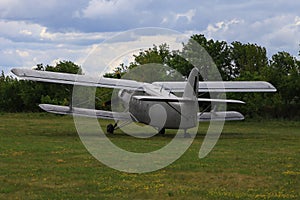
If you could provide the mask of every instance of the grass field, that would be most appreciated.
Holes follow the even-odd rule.
[[[300,199],[300,122],[274,121],[255,122],[251,121],[226,123],[221,137],[214,149],[205,159],[198,159],[198,152],[203,140],[207,124],[200,124],[199,134],[187,152],[178,160],[171,165],[159,171],[143,174],[129,174],[116,171],[105,166],[91,156],[81,142],[77,134],[71,117],[39,113],[41,114],[0,114],[0,199]],[[122,147],[139,151],[140,146],[144,152],[143,140],[137,140],[123,134],[116,136],[109,136],[112,141]],[[164,145],[171,139],[172,133],[169,133],[169,137],[156,136],[149,140],[145,149],[151,150]],[[107,121],[103,121],[103,125],[107,124]]]

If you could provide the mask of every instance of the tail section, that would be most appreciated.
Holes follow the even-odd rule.
[[[194,99],[198,97],[199,79],[199,72],[197,68],[193,68],[189,75],[187,82],[187,83],[184,90],[183,97],[184,98]]]
[[[186,129],[194,127],[196,127],[198,120],[197,113],[199,109],[198,106],[198,98],[199,76],[199,72],[197,68],[193,68],[188,78],[184,91],[182,99],[185,99],[189,101],[187,102],[183,102],[180,107],[181,107],[181,119],[180,128],[182,129]]]

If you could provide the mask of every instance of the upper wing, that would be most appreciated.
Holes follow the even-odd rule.
[[[15,68],[11,70],[14,74],[23,79],[35,81],[66,84],[85,86],[101,87],[112,88],[124,89],[133,90],[143,90],[142,87],[143,83],[131,80],[117,79],[108,78],[100,77],[94,77],[90,76],[73,74],[63,73],[44,71],[39,71],[35,70],[18,68]]]
[[[143,83],[131,80],[118,79],[114,79],[101,77],[95,77],[83,75],[79,75],[73,74],[52,72],[18,68],[15,68],[10,71],[16,75],[21,78],[29,80],[56,83],[68,84],[85,86],[102,87],[123,89],[134,90],[138,90],[143,91]],[[275,92],[276,88],[271,84],[267,82],[261,81],[229,81],[225,82],[217,81],[208,81],[206,82],[199,82],[199,92]],[[187,83],[185,82],[154,82],[153,85],[169,89],[174,92],[183,92]]]
[[[271,84],[267,82],[261,81],[228,81],[224,82],[220,81],[206,81],[204,82],[199,82],[199,92],[276,92],[276,88]],[[154,82],[153,84],[157,86],[162,87],[166,89],[170,89],[173,92],[183,92],[186,85],[186,82]]]
[[[47,104],[40,104],[39,107],[45,111],[52,113],[59,114],[66,114],[80,116],[96,118],[107,119],[112,119],[117,120],[128,121],[132,120],[130,116],[130,113],[126,112],[114,112],[110,111],[98,110],[89,109],[73,107],[71,111],[68,106],[62,106]]]

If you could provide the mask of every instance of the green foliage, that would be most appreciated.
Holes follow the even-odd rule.
[[[132,64],[141,65],[152,63],[158,63],[162,64],[166,63],[169,58],[170,53],[169,48],[167,44],[163,44],[158,47],[155,45],[153,45],[153,48],[150,48],[147,50],[140,52],[139,55],[134,55],[135,59],[135,62]]]
[[[17,80],[12,77],[8,76],[5,76],[3,72],[2,73],[0,81],[0,97],[1,95],[0,102],[0,106],[1,112],[6,111],[8,112],[21,111],[23,106],[23,103],[20,97],[20,93],[15,91],[20,91],[20,84]]]
[[[299,61],[288,53],[286,52],[280,52],[272,56],[272,57],[268,65],[264,66],[262,65],[257,69],[251,71],[251,68],[243,71],[240,76],[236,80],[245,80],[251,81],[256,80],[262,80],[267,81],[273,84],[277,89],[277,94],[254,93],[250,94],[229,94],[228,96],[231,98],[241,99],[248,103],[247,105],[239,109],[237,106],[232,106],[234,110],[239,110],[244,113],[252,117],[256,117],[287,118],[300,118],[300,102],[299,98],[300,90],[300,78]]]
[[[176,80],[180,81],[187,77],[193,67],[192,63],[200,69],[204,80],[214,80],[215,71],[210,71],[211,69],[207,66],[216,66],[224,81],[233,81],[237,80],[244,81],[267,81],[271,83],[276,87],[278,92],[276,94],[256,93],[248,93],[228,94],[227,98],[239,99],[248,103],[244,106],[238,105],[230,105],[229,109],[237,110],[250,117],[300,118],[300,61],[295,57],[286,52],[279,52],[273,55],[268,61],[266,48],[255,44],[243,44],[237,41],[229,44],[225,41],[219,41],[209,40],[203,35],[193,35],[187,43],[183,45],[182,51],[176,50],[171,51],[167,44],[156,46],[140,52],[134,56],[134,61],[127,66],[123,62],[111,73],[106,74],[104,77],[132,79],[146,82]],[[3,72],[0,77],[0,112],[9,112],[38,111],[38,103],[46,103],[64,105],[70,104],[70,98],[73,86],[57,84],[41,83],[26,81],[19,81],[13,77],[5,76]],[[35,70],[43,70],[64,73],[82,74],[81,67],[70,61],[62,61],[53,66],[38,64]],[[110,105],[112,90],[104,88],[98,88],[92,91],[88,90],[84,87],[81,94],[96,92],[97,98],[95,102],[96,109],[110,109]],[[92,102],[93,99],[82,99],[82,101]],[[83,97],[89,95],[80,95]],[[202,46],[199,50],[199,45]]]
[[[207,40],[204,35],[194,35],[190,38],[195,41],[203,47],[217,67],[221,75],[223,80],[227,80],[225,81],[231,80],[237,76],[236,68],[232,65],[231,52],[231,47],[224,41],[215,41],[211,39]],[[188,44],[184,46],[184,51],[188,48],[189,42]],[[201,61],[203,62],[198,65],[204,65],[202,64],[206,62]],[[204,54],[205,56],[205,53],[201,53]],[[212,65],[211,63],[210,66]]]
[[[236,68],[238,72],[238,76],[243,76],[243,73],[248,73],[248,72],[252,73],[256,72],[260,73],[261,70],[268,65],[268,61],[266,49],[263,47],[261,47],[256,44],[243,44],[239,42],[233,42],[232,45],[232,62],[234,62],[234,67]]]
[[[0,79],[0,112],[33,112],[40,111],[38,105],[38,104],[42,103],[46,103],[64,105],[68,105],[70,96],[72,91],[72,86],[59,84],[55,84],[43,83],[28,81],[18,80],[10,76],[5,76],[3,70]],[[70,61],[62,61],[53,66],[43,66],[43,64],[38,64],[35,70],[42,70],[66,73],[81,74],[82,72],[81,67],[75,64]]]
[[[60,62],[55,65],[57,66],[51,66],[47,65],[45,68],[46,71],[59,72],[65,73],[78,74],[82,74],[82,70],[81,67],[70,61],[60,61]]]
[[[224,81],[232,81],[236,80],[243,81],[267,81],[273,84],[278,90],[278,94],[254,93],[246,93],[228,94],[228,98],[241,99],[248,104],[244,106],[238,105],[231,106],[228,108],[240,111],[249,117],[300,118],[300,100],[299,96],[300,92],[300,61],[286,52],[280,52],[272,56],[272,60],[268,61],[266,48],[255,44],[243,44],[240,42],[234,42],[230,45],[223,41],[207,40],[204,35],[193,35],[186,45],[185,43],[182,51],[170,51],[167,45],[155,46],[151,49],[141,52],[135,56],[135,62],[130,65],[127,69],[131,69],[138,66],[153,63],[159,63],[170,66],[183,75],[187,77],[189,73],[194,66],[189,62],[194,58],[193,62],[209,80],[215,80],[210,74],[215,74],[206,66],[216,65]],[[195,42],[201,45],[203,49],[196,48]],[[185,58],[191,59],[189,61]]]

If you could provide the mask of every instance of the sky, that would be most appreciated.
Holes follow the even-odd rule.
[[[32,67],[40,63],[52,65],[59,61],[68,59],[80,65],[95,46],[116,34],[133,29],[147,27],[159,27],[174,30],[189,36],[193,34],[204,34],[207,38],[217,40],[224,40],[228,42],[239,41],[243,43],[255,43],[267,48],[269,59],[274,54],[280,51],[287,51],[297,58],[300,48],[300,1],[290,0],[190,0],[101,0],[49,0],[45,1],[35,0],[0,0],[0,69],[7,72],[13,67]]]

